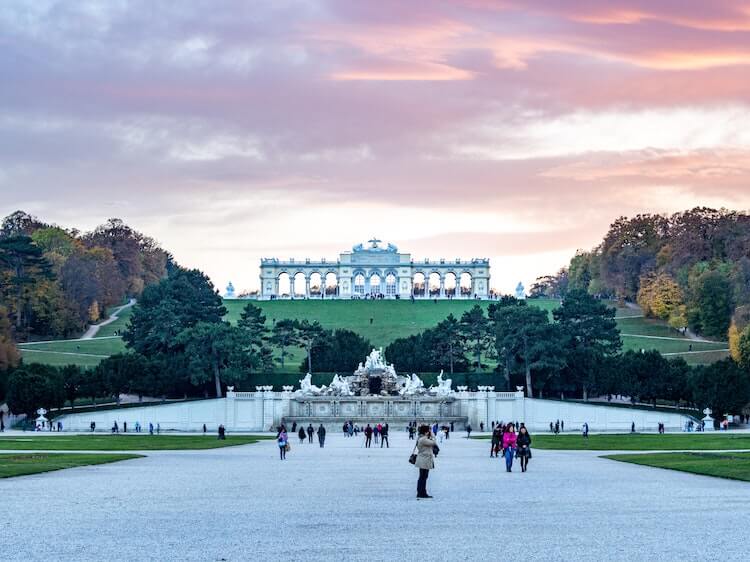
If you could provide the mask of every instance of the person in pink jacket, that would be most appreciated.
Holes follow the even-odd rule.
[[[506,462],[506,468],[507,472],[512,472],[513,458],[515,454],[517,441],[517,437],[513,423],[509,423],[503,435],[502,441],[502,445]]]

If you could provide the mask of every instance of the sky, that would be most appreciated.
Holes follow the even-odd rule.
[[[85,1],[14,0],[0,3],[0,215],[21,209],[60,225],[87,230],[114,216],[158,240],[182,265],[200,268],[222,289],[230,279],[239,290],[257,288],[260,257],[332,258],[375,235],[417,258],[491,258],[493,287],[505,292],[564,266],[577,249],[592,249],[617,217],[646,212],[674,212],[700,206],[750,209],[750,4],[737,0],[606,0],[565,1],[418,0],[192,1],[119,0]]]

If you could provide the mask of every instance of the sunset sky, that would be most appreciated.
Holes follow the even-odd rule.
[[[171,2],[111,0],[98,2],[29,0],[0,3],[0,214],[22,209],[63,226],[86,230],[115,216],[157,239],[181,264],[205,270],[222,290],[230,279],[239,290],[257,288],[260,257],[332,257],[375,235],[420,258],[490,257],[493,264],[493,285],[505,292],[565,265],[576,249],[594,247],[615,217],[643,212],[671,212],[699,205],[750,208],[750,3],[720,0],[548,1],[240,1]]]

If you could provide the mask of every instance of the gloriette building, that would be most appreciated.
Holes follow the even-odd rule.
[[[401,253],[394,244],[381,245],[381,240],[373,238],[366,247],[362,244],[355,245],[350,252],[342,252],[336,260],[291,259],[263,258],[260,265],[261,299],[290,298],[412,298],[485,298],[489,297],[490,277],[490,264],[488,258],[460,259],[432,259],[416,260],[408,253]]]

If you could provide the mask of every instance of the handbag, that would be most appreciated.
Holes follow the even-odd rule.
[[[432,451],[433,449],[433,454],[436,458],[438,456],[440,449],[437,444],[435,446],[434,444]]]
[[[416,444],[412,453],[409,458],[408,462],[413,465],[415,465],[416,464],[417,456],[416,452],[417,448]]]
[[[285,452],[289,452],[291,448],[291,446],[288,440],[284,447],[285,448]]]

